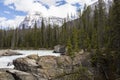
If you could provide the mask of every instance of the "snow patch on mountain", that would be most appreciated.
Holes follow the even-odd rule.
[[[52,17],[43,17],[43,16],[40,12],[37,12],[33,13],[29,13],[20,24],[19,27],[31,28],[32,27],[35,25],[36,22],[37,26],[37,27],[41,27],[41,23],[43,19],[45,25],[50,25],[48,24],[52,25],[56,25],[61,26],[63,23],[64,19],[62,18],[56,17],[50,16]]]

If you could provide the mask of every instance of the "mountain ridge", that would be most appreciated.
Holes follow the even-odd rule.
[[[43,19],[45,25],[50,25],[48,24],[52,25],[56,25],[61,26],[64,20],[63,18],[56,17],[50,16],[52,17],[43,17],[41,13],[39,12],[34,12],[36,13],[28,14],[20,24],[19,26],[20,28],[24,26],[26,28],[32,28],[35,24],[36,22],[37,26],[37,27],[41,27],[41,23]]]

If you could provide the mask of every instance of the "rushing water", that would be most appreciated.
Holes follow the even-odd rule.
[[[20,53],[24,55],[18,55],[10,56],[6,56],[0,57],[0,68],[14,68],[14,66],[12,65],[8,66],[7,67],[8,63],[12,63],[13,60],[17,58],[23,57],[33,54],[38,54],[40,56],[51,55],[55,56],[59,56],[60,55],[52,52],[54,51],[50,50],[13,50]]]

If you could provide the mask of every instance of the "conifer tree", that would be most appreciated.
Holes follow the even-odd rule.
[[[38,47],[37,40],[38,39],[37,34],[38,36],[37,31],[37,23],[35,22],[33,35],[34,37],[34,47],[37,48]]]
[[[41,26],[41,36],[40,34],[41,38],[41,47],[44,47],[45,45],[45,37],[44,32],[45,34],[45,28],[44,19],[42,19]]]
[[[67,55],[72,57],[74,55],[73,52],[72,45],[70,37],[69,37],[67,41]]]
[[[75,52],[78,52],[79,51],[78,40],[78,30],[75,28],[74,27],[73,34],[73,46],[74,44],[73,48]]]
[[[98,9],[96,5],[95,8],[93,16],[93,22],[92,35],[92,41],[91,39],[92,43],[91,41],[92,47],[92,48],[96,48],[94,49],[98,48],[98,31],[97,33],[98,29],[98,21],[99,23],[98,18]]]
[[[105,4],[103,0],[98,0],[98,40],[99,44],[98,42],[99,48],[102,48],[104,45],[103,46],[104,42],[104,31],[106,26],[105,23],[106,19],[105,21],[106,18],[105,13]]]
[[[112,28],[113,26],[112,34],[112,39],[113,37],[112,42],[112,43],[111,47],[116,48],[120,48],[120,1],[118,0],[114,0],[113,8],[112,13],[113,11],[112,15],[113,13],[113,25]]]

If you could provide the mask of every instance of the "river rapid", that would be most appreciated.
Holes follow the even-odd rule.
[[[0,68],[14,68],[14,65],[12,63],[13,60],[18,58],[27,56],[33,54],[38,54],[40,56],[45,56],[49,55],[56,56],[60,56],[60,54],[56,53],[58,54],[54,53],[53,54],[53,50],[12,50],[14,51],[22,54],[24,55],[20,55],[8,56],[4,56],[0,57]],[[10,64],[9,66],[7,65]]]

